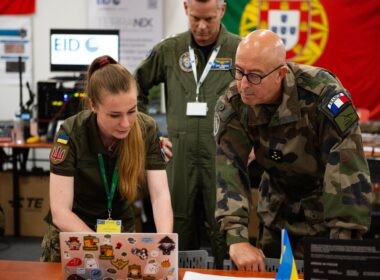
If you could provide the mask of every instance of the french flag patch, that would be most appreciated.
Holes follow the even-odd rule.
[[[344,93],[340,93],[336,95],[329,101],[329,102],[327,106],[330,111],[335,115],[338,113],[340,108],[345,104],[351,101],[350,100]]]

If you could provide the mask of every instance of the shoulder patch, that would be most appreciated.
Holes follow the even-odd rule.
[[[344,93],[340,93],[338,94],[333,96],[328,103],[327,106],[330,111],[333,115],[337,115],[339,112],[341,107],[350,102],[350,100]]]
[[[218,133],[220,125],[220,118],[218,114],[214,114],[214,119],[213,132],[214,138]]]
[[[55,165],[58,164],[62,163],[66,158],[69,150],[69,147],[70,146],[57,143],[55,143],[54,146],[51,151],[49,156],[50,160],[51,163]]]
[[[351,100],[347,94],[343,92],[335,94],[331,97],[327,97],[323,100],[320,108],[323,113],[327,116],[337,129],[340,135],[344,135],[348,131],[359,121],[359,117],[353,105]]]
[[[218,100],[215,107],[214,122],[214,136],[217,143],[219,143],[219,140],[221,135],[225,129],[229,121],[235,114],[235,112],[232,107],[230,103],[227,102],[226,97],[227,96],[221,96]]]
[[[60,134],[60,135],[57,136],[57,138],[56,142],[62,144],[66,145],[67,143],[68,145],[69,138],[68,136]]]

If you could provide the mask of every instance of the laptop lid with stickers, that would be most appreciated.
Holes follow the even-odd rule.
[[[84,232],[61,232],[60,237],[61,259],[64,279],[105,279],[110,280],[115,279],[130,279],[153,280],[163,279],[174,280],[178,280],[178,235],[174,233],[169,234],[155,233],[106,233]]]

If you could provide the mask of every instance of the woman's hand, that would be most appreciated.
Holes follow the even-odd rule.
[[[160,142],[161,152],[163,153],[165,161],[168,162],[171,160],[172,156],[172,144],[169,138],[164,137],[160,137]]]

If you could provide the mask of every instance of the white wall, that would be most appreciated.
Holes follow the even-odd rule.
[[[51,28],[87,28],[87,0],[36,0],[36,12],[32,17],[32,23],[33,73],[33,82],[29,81],[34,93],[36,93],[36,86],[38,81],[45,80],[50,77],[60,75],[61,73],[51,73],[49,61],[49,36]],[[164,37],[183,31],[187,29],[187,19],[184,12],[182,0],[157,0],[164,2],[164,12],[163,16],[164,24]],[[15,113],[19,108],[19,85],[9,86],[0,85],[0,119],[12,119]],[[23,86],[23,97],[24,103],[29,99],[27,88]],[[24,85],[27,81],[23,79]],[[61,74],[68,75],[68,73]]]
[[[49,36],[51,28],[87,28],[87,0],[36,0],[36,12],[32,17],[33,64],[32,69],[33,82],[29,81],[33,92],[36,93],[37,87],[37,82],[45,80],[52,76],[69,75],[65,73],[50,72],[49,55]],[[187,19],[183,7],[183,1],[179,0],[157,0],[164,1],[163,21],[164,19],[164,37],[187,30]],[[6,86],[0,85],[0,119],[12,119],[15,113],[19,108],[19,86]],[[39,159],[48,159],[48,149],[41,149],[39,150],[32,150],[30,156]],[[25,85],[23,88],[23,99],[24,103],[30,99]],[[37,166],[43,167],[46,171],[48,168],[48,162],[37,162]],[[24,86],[27,82],[24,78],[23,82]],[[7,154],[12,151],[6,149]],[[31,162],[28,166],[30,169]]]

